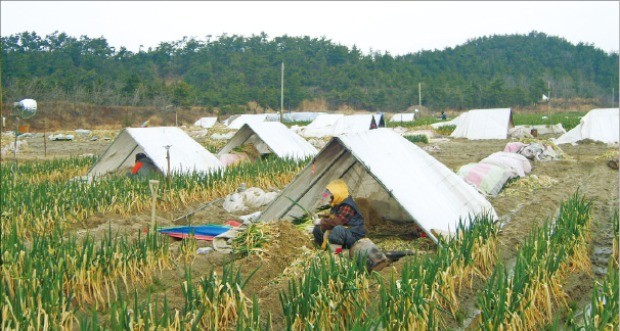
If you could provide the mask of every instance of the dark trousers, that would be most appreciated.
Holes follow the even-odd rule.
[[[328,242],[331,244],[341,245],[345,248],[351,248],[356,241],[358,240],[349,230],[342,226],[335,226],[331,231],[328,237]],[[319,226],[315,226],[313,230],[314,239],[317,244],[320,245],[323,243],[323,239],[324,231],[321,230]]]

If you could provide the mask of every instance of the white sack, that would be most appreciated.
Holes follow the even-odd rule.
[[[226,197],[223,206],[225,210],[231,213],[243,212],[264,206],[272,202],[277,197],[278,193],[276,192],[265,192],[259,188],[249,188],[241,192],[236,192],[231,194]]]
[[[520,177],[526,177],[524,176],[532,171],[532,167],[528,159],[524,156],[519,154],[507,152],[495,152],[484,159],[479,163],[493,164],[505,168],[511,175],[513,177],[519,176]]]

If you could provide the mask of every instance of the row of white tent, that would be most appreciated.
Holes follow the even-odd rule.
[[[305,212],[302,208],[311,210],[317,207],[319,194],[332,179],[344,179],[354,197],[366,199],[384,220],[415,222],[432,239],[437,241],[437,233],[454,233],[459,220],[467,224],[471,215],[488,212],[496,219],[497,215],[490,203],[473,187],[448,168],[425,151],[392,130],[384,128],[347,134],[333,137],[319,153],[304,140],[280,123],[246,123],[217,155],[222,155],[237,146],[250,142],[254,144],[260,152],[272,152],[281,157],[303,158],[314,157],[311,161],[263,212],[258,220],[266,221],[297,218]],[[166,173],[170,161],[170,171],[176,173],[216,171],[223,168],[217,157],[209,152],[180,129],[173,127],[154,128],[128,128],[123,130],[90,171],[89,175],[96,176],[133,165],[135,153],[142,152],[150,156],[162,173]],[[609,125],[600,122],[599,113],[615,119],[616,134],[607,139],[618,140],[618,109],[598,111],[589,116],[585,116],[576,132],[585,133],[605,126],[606,133]],[[604,117],[605,121],[609,122],[609,117]]]
[[[290,129],[278,122],[250,121],[244,124],[216,157],[178,128],[171,127],[147,128],[128,128],[122,131],[112,145],[106,150],[97,164],[90,170],[89,174],[97,176],[132,165],[134,160],[131,156],[142,151],[152,158],[164,174],[168,169],[167,153],[170,154],[170,171],[175,173],[204,172],[223,167],[219,159],[223,154],[228,153],[238,146],[252,143],[261,154],[274,153],[279,157],[300,160],[316,155],[317,149]],[[448,122],[438,123],[434,126],[453,124],[457,126],[451,136],[456,138],[479,139],[506,139],[508,130],[512,123],[510,108],[494,109],[472,110]],[[573,143],[586,138],[607,143],[617,143],[619,139],[619,108],[593,109],[582,118],[580,124],[554,141],[556,144]],[[307,137],[323,136],[327,134],[333,136],[368,131],[378,120],[381,124],[382,119],[371,115],[361,115],[319,114],[312,123],[304,128],[298,129],[301,135]]]
[[[308,138],[332,137],[347,134],[361,132],[380,127],[385,127],[385,122],[382,114],[362,114],[354,115],[332,114],[320,114],[309,124],[304,127],[298,127],[294,129],[302,136]]]
[[[303,112],[299,113],[288,113],[284,115],[288,120],[307,121],[312,119],[311,123],[304,127],[294,127],[295,132],[307,138],[331,137],[350,133],[361,132],[373,128],[385,126],[385,121],[382,114],[347,115],[312,112]],[[482,139],[506,139],[511,129],[515,129],[510,108],[496,108],[494,109],[476,109],[468,111],[451,120],[432,124],[433,129],[448,125],[457,126],[450,136],[454,138],[463,138],[475,140]],[[569,132],[565,131],[560,124],[551,125],[517,126],[527,131],[535,128],[540,134],[551,133],[565,133],[561,137],[555,140],[555,144],[573,143],[580,140],[589,139],[608,143],[618,142],[618,108],[593,109],[582,118],[580,124]],[[237,130],[247,123],[260,123],[268,121],[278,121],[280,116],[272,114],[244,114],[230,119],[224,122],[229,128]],[[205,117],[196,121],[194,125],[210,129],[217,121],[217,117]],[[415,119],[414,113],[401,113],[392,115],[391,122],[404,122]]]
[[[95,165],[90,169],[88,175],[93,177],[97,177],[113,172],[132,167],[137,153],[144,153],[152,159],[159,170],[165,174],[169,172],[175,174],[206,173],[223,169],[224,165],[219,159],[225,154],[231,151],[238,146],[252,143],[261,155],[272,153],[281,158],[286,158],[299,161],[317,154],[316,148],[282,124],[278,122],[263,122],[259,123],[248,123],[241,127],[217,155],[211,153],[182,130],[176,127],[125,128],[106,150]]]
[[[289,112],[282,115],[285,121],[292,122],[313,122],[314,128],[334,125],[335,121],[346,116],[343,114],[335,114],[320,112]],[[243,124],[251,122],[271,122],[280,120],[280,114],[243,114],[245,115],[232,116],[223,122],[229,129],[240,129]],[[396,113],[390,118],[390,122],[396,123],[411,122],[415,121],[415,113]],[[203,117],[194,122],[194,126],[199,126],[205,128],[212,128],[217,122],[217,117]],[[373,116],[377,125],[381,127],[385,120],[382,114],[374,114]]]
[[[88,173],[92,176],[98,176],[132,166],[135,161],[132,156],[138,153],[144,153],[150,156],[162,173],[176,173],[207,172],[223,168],[222,157],[237,147],[251,143],[261,155],[272,153],[281,158],[287,158],[299,161],[317,154],[317,149],[294,131],[277,121],[265,121],[266,117],[262,115],[240,115],[227,124],[229,128],[238,128],[238,130],[218,154],[214,156],[179,128],[171,127],[127,128],[121,132],[114,142],[104,153],[99,161]],[[327,125],[326,135],[339,135],[348,133],[366,131],[379,126],[386,126],[381,115],[343,115],[319,114],[313,123],[321,123],[326,119],[335,119],[333,126]],[[195,123],[204,127],[213,126],[217,121],[216,117],[202,118]]]
[[[303,113],[287,113],[282,116],[289,121],[312,121],[309,125],[299,128],[298,133],[305,137],[328,137],[363,131],[379,127],[385,127],[385,122],[383,114],[364,114],[352,115],[320,113],[301,112]],[[238,130],[245,124],[254,123],[276,122],[280,120],[278,114],[245,114],[232,117],[223,122],[229,129]],[[193,124],[205,128],[211,128],[217,121],[217,117],[203,117]]]
[[[388,220],[415,222],[432,239],[437,241],[437,233],[453,233],[459,220],[467,223],[470,215],[487,212],[497,217],[490,203],[471,186],[465,182],[452,171],[423,150],[390,129],[381,128],[334,137],[318,154],[308,151],[314,158],[266,209],[260,216],[260,221],[291,219],[300,215],[304,212],[298,205],[310,210],[316,207],[320,193],[330,181],[339,178],[346,181],[354,197],[367,199],[383,219]],[[128,128],[123,130],[90,171],[90,175],[98,175],[133,165],[135,153],[143,152],[150,156],[164,174],[168,161],[166,154],[169,153],[171,171],[213,170],[222,169],[216,155],[211,154],[176,126],[155,128]],[[243,143],[252,139],[253,135],[263,137],[267,143],[276,135],[273,128],[284,125],[277,123],[253,123],[244,125],[235,138],[231,139],[232,144],[224,148],[221,153],[229,151],[233,145]]]
[[[435,123],[431,125],[434,129],[447,125],[457,126],[451,134],[451,138],[464,138],[473,140],[486,139],[506,139],[511,129],[515,128],[512,118],[511,108],[499,108],[495,109],[481,109],[471,110],[462,114],[450,121]],[[556,144],[574,143],[581,140],[588,139],[609,143],[617,143],[619,139],[619,108],[606,108],[604,109],[594,109],[588,112],[580,121],[579,125],[567,132],[562,128],[561,124],[551,125],[519,126],[528,129],[537,129],[541,134],[548,133],[565,133],[558,138],[551,140]]]

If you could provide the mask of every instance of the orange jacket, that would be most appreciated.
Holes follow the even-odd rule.
[[[140,169],[144,165],[142,161],[137,161],[131,171],[132,176],[133,175],[136,175]]]

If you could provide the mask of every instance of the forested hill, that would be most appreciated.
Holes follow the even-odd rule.
[[[119,50],[109,46],[105,38],[74,37],[58,32],[43,37],[33,33],[26,32],[2,38],[2,96],[4,103],[27,97],[42,100],[63,100],[110,106],[118,105],[168,107],[200,106],[219,109],[224,114],[248,111],[248,103],[279,109],[280,100],[281,64],[284,63],[285,109],[298,109],[304,100],[326,100],[331,110],[346,104],[352,108],[376,111],[401,111],[417,103],[421,94],[423,105],[436,109],[461,109],[529,106],[540,100],[543,94],[551,93],[554,98],[590,98],[606,106],[611,102],[612,89],[618,92],[619,66],[618,53],[609,54],[589,44],[572,44],[564,39],[536,32],[525,35],[499,35],[474,39],[458,47],[393,56],[385,52],[362,53],[359,49],[336,44],[325,38],[296,37],[282,36],[271,38],[264,34],[250,36],[224,35],[204,40],[187,38],[174,42],[162,42],[158,47],[133,53],[123,47]]]

